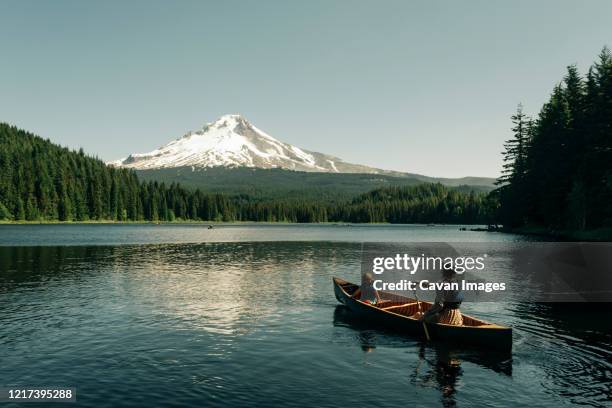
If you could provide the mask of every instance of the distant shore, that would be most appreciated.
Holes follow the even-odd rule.
[[[530,236],[535,236],[545,238],[550,238],[555,240],[570,241],[592,241],[601,242],[612,241],[612,228],[601,228],[589,230],[552,230],[540,227],[524,227],[516,228],[490,227],[492,226],[484,228],[474,228],[469,230],[474,231],[482,231],[508,233]]]
[[[148,221],[144,220],[138,221],[95,220],[73,221],[46,220],[28,221],[16,221],[0,220],[0,225],[181,225],[194,224],[215,226],[220,225],[233,225],[237,224],[248,225],[324,225],[350,226],[371,225],[417,225],[434,227],[435,226],[457,226],[461,231],[506,233],[547,238],[565,241],[588,241],[603,242],[612,241],[612,228],[601,228],[590,230],[577,231],[569,230],[550,230],[538,227],[504,228],[500,226],[484,226],[480,224],[447,224],[425,223],[403,224],[381,223],[358,223],[336,222],[300,223],[277,221],[213,221],[191,220],[159,221]]]
[[[517,234],[539,236],[544,237],[548,237],[560,240],[569,241],[597,241],[599,242],[612,241],[612,228],[601,228],[589,230],[549,230],[544,228],[532,227],[519,228],[509,229],[508,232]]]
[[[482,224],[455,224],[433,223],[409,223],[405,224],[377,222],[363,223],[354,223],[337,221],[319,222],[302,223],[286,221],[214,221],[192,220],[156,221],[141,220],[137,221],[94,220],[74,221],[45,220],[27,221],[20,221],[0,220],[0,225],[90,225],[94,224],[107,225],[144,225],[148,224],[159,225],[192,224],[211,225],[230,225],[234,224],[271,225],[330,225],[347,226],[370,225],[402,225],[441,226],[467,227],[463,229],[467,231],[473,230],[469,227],[482,227]]]

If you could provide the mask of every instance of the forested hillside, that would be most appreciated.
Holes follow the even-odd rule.
[[[9,125],[0,123],[0,219],[40,221],[50,220],[73,221],[98,220],[172,220],[176,217],[189,218],[200,217],[210,219],[223,218],[227,212],[228,199],[221,195],[209,195],[188,191],[176,185],[167,186],[154,182],[141,183],[133,171],[108,167],[102,161],[85,155],[82,151],[76,152],[53,144],[49,141]]]
[[[85,221],[89,220],[132,221],[172,221],[176,219],[214,221],[334,222],[449,223],[485,223],[489,218],[490,206],[484,193],[471,191],[466,187],[451,188],[436,184],[422,184],[411,186],[382,188],[345,200],[332,199],[306,195],[286,198],[244,194],[221,194],[183,188],[177,182],[169,185],[155,181],[141,181],[133,171],[106,166],[102,161],[56,145],[35,135],[5,124],[0,124],[0,219],[18,221]]]
[[[253,198],[283,200],[287,199],[329,201],[345,201],[357,195],[383,186],[408,185],[421,184],[417,179],[382,175],[351,173],[346,174],[303,172],[281,169],[265,169],[241,167],[232,168],[216,167],[201,169],[193,169],[189,167],[164,169],[134,170],[141,180],[152,181],[162,181],[168,184],[174,182],[191,189],[200,189],[206,192],[222,193],[229,195],[247,194]]]
[[[359,196],[346,205],[338,205],[331,209],[330,214],[331,220],[358,222],[420,223],[477,224],[486,224],[493,223],[492,215],[497,204],[488,197],[485,193],[472,191],[467,192],[437,184],[426,183],[414,186],[381,188]]]
[[[525,115],[520,106],[516,114],[512,117],[514,137],[506,143],[504,174],[499,180],[500,188],[494,193],[499,195],[501,205],[499,217],[504,225],[512,228],[528,226],[542,227],[552,231],[557,230],[579,231],[607,227],[612,227],[612,56],[609,48],[604,48],[584,78],[574,66],[569,66],[563,80],[554,88],[549,100],[542,108],[536,119],[532,119]]]
[[[162,181],[168,184],[177,183],[187,188],[198,189],[208,193],[223,193],[228,195],[247,194],[253,198],[312,200],[331,202],[347,201],[358,195],[378,188],[389,187],[412,186],[434,181],[420,179],[425,176],[412,175],[407,176],[361,173],[332,173],[296,171],[281,169],[265,169],[242,167],[227,168],[223,167],[202,168],[180,167],[142,170],[135,170],[139,178],[146,181]],[[485,178],[466,177],[462,179],[440,179],[440,183],[448,186],[452,185],[464,191],[490,192],[493,188],[491,184],[487,184],[490,180]],[[466,182],[463,186],[460,181]]]

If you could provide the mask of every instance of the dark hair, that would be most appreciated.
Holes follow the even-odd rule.
[[[454,269],[449,267],[445,267],[442,271],[442,273],[443,277],[447,278],[451,278],[455,276],[456,273]]]

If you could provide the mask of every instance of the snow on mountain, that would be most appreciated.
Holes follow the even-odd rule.
[[[305,150],[280,141],[260,130],[240,115],[231,114],[222,116],[217,120],[204,126],[201,130],[189,133],[149,153],[132,154],[126,158],[107,163],[114,166],[138,169],[153,169],[191,166],[195,168],[218,167],[239,167],[278,168],[301,171],[348,173],[388,173],[384,171],[369,167],[347,163],[338,158],[320,153]]]

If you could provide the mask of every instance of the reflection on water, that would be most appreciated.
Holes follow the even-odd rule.
[[[512,356],[510,352],[503,352],[491,350],[481,351],[439,342],[427,342],[422,339],[406,337],[395,333],[384,326],[380,326],[361,320],[346,307],[342,305],[337,305],[334,311],[333,322],[335,326],[347,327],[355,331],[362,348],[375,349],[378,343],[387,346],[393,345],[400,346],[419,346],[419,356],[424,356],[424,350],[433,351],[437,357],[436,360],[442,359],[454,362],[469,361],[482,367],[508,376],[512,376]]]
[[[359,243],[321,242],[230,242],[226,243],[95,246],[0,247],[0,375],[3,385],[64,385],[77,387],[78,406],[247,406],[337,406],[347,402],[380,407],[404,405],[451,406],[492,404],[497,406],[578,404],[604,407],[610,395],[612,340],[609,324],[609,308],[568,309],[547,305],[511,303],[467,304],[465,312],[515,327],[513,355],[500,355],[423,342],[419,339],[401,336],[359,321],[334,300],[330,278],[337,275],[356,281],[359,275],[360,247]]]
[[[410,383],[420,387],[427,387],[436,389],[440,391],[442,404],[446,407],[456,406],[455,396],[457,379],[462,375],[461,362],[451,350],[441,345],[427,345],[423,343],[416,347],[412,345],[411,349],[417,349],[418,361],[410,376]],[[351,327],[357,331],[357,338],[363,352],[368,353],[374,352],[376,348],[377,336],[371,329],[371,323],[365,323],[359,320],[344,306],[338,305],[334,312],[334,326]],[[427,356],[433,353],[433,359]]]
[[[433,360],[428,359],[426,352],[425,346],[421,346],[419,353],[420,361],[424,361],[428,364],[429,368],[424,374],[419,374],[419,366],[415,371],[415,375],[414,382],[421,386],[432,386],[438,389],[441,394],[441,402],[444,407],[453,407],[457,405],[455,398],[459,378],[462,374],[461,361],[453,357],[453,353],[447,349],[435,349],[435,354]]]
[[[463,373],[462,361],[468,361],[481,367],[511,376],[512,372],[511,354],[507,353],[467,350],[442,343],[435,343],[422,341],[416,342],[411,342],[410,350],[416,353],[418,360],[414,368],[410,373],[410,383],[416,386],[435,389],[439,391],[441,404],[445,407],[453,407],[457,405],[455,397],[459,380]],[[383,336],[382,342],[387,342],[389,338],[396,337],[389,330],[382,327],[376,329],[376,335],[373,331],[372,323],[360,321],[346,306],[338,305],[334,313],[334,325],[349,327],[356,331],[362,350],[369,353],[375,350],[377,341]]]

